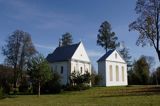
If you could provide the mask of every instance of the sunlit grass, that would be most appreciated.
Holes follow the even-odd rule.
[[[42,95],[39,97],[36,95],[22,95],[12,96],[8,98],[1,99],[0,102],[0,106],[159,106],[160,104],[160,86],[134,86],[130,87],[94,87],[88,90],[83,91],[69,92],[64,92],[60,94],[52,95]]]

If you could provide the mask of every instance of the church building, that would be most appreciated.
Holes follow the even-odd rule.
[[[120,54],[117,50],[111,50],[109,51],[105,54],[97,61],[98,63],[98,73],[101,77],[102,78],[100,82],[100,86],[124,86],[128,85],[127,72],[127,64]]]

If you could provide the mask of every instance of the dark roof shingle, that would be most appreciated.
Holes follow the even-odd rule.
[[[71,45],[70,45],[59,47],[56,48],[53,53],[49,54],[48,54],[47,58],[46,58],[48,62],[53,63],[51,62],[56,62],[67,61],[72,58],[73,55],[78,47],[80,43],[75,44]]]
[[[110,51],[106,52],[106,54],[105,54],[96,62],[105,61],[108,56],[110,56],[110,53],[111,55],[114,50],[108,50]]]

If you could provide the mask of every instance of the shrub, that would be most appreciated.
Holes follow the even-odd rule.
[[[52,78],[48,81],[44,83],[41,87],[41,93],[46,94],[54,94],[62,92],[61,91],[62,85],[61,87],[60,80],[60,76],[57,72],[53,72],[52,74]]]

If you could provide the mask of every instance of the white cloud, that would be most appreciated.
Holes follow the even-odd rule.
[[[35,47],[44,49],[53,50],[55,49],[55,46],[51,46],[38,44],[35,44]]]
[[[91,57],[101,57],[104,53],[99,51],[93,50],[88,50],[88,55]]]

